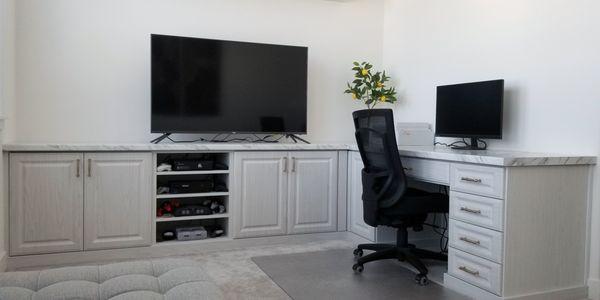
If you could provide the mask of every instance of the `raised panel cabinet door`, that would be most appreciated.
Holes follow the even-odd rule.
[[[317,152],[290,152],[289,194],[288,203],[288,233],[303,233],[335,231],[337,227],[337,191],[338,154],[334,151],[319,151]]]
[[[85,250],[89,250],[141,246],[150,245],[152,228],[152,180],[153,176],[152,167],[152,154],[148,153],[85,153],[85,202],[84,217],[85,223],[84,246]]]
[[[234,156],[234,217],[234,237],[252,237],[278,235],[286,234],[286,226],[287,180],[290,169],[289,165],[288,152],[237,152]]]
[[[348,227],[349,231],[373,241],[375,240],[375,228],[365,223],[363,216],[362,189],[362,183],[361,174],[363,167],[363,163],[359,152],[351,151],[349,156],[348,179]]]
[[[10,255],[38,254],[77,251],[83,250],[83,176],[82,171],[83,155],[79,153],[57,153],[53,154],[35,153],[10,153],[9,179],[10,191],[9,201],[10,207],[9,227],[10,243]]]

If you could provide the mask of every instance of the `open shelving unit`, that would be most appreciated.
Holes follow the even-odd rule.
[[[224,213],[222,214],[202,215],[193,216],[175,217],[158,217],[156,218],[156,222],[167,222],[177,221],[198,220],[210,219],[223,218],[227,218],[229,217],[228,213]]]
[[[157,166],[164,162],[169,162],[175,159],[185,159],[208,158],[214,160],[217,164],[214,169],[208,170],[178,171],[156,171],[156,193],[155,198],[157,211],[154,211],[155,215],[156,241],[157,245],[167,245],[177,243],[197,243],[230,239],[229,230],[229,216],[230,163],[231,155],[227,152],[204,152],[174,153],[156,153],[156,164]],[[225,212],[205,215],[181,216],[158,216],[158,209],[164,202],[176,200],[183,206],[190,205],[200,205],[207,200],[216,201],[225,206]],[[158,187],[168,187],[170,182],[177,181],[195,181],[209,176],[216,182],[225,186],[227,191],[210,191],[198,193],[170,193],[158,194]],[[209,238],[202,240],[180,241],[176,239],[172,240],[163,240],[163,232],[168,231],[174,231],[178,228],[201,226],[210,228],[219,227],[224,230],[224,234],[218,237]]]

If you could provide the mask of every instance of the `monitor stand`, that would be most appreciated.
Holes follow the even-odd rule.
[[[172,134],[170,133],[165,133],[163,134],[157,138],[151,141],[150,142],[150,143],[157,144],[161,142],[163,140],[167,138]]]
[[[463,146],[453,146],[450,148],[457,150],[486,150],[487,146],[481,147],[479,145],[479,140],[478,138],[474,138],[472,137],[469,145]]]
[[[301,138],[294,134],[286,134],[285,137],[293,140],[295,142],[293,143],[298,143],[298,141],[301,141],[307,144],[309,144],[311,143]]]

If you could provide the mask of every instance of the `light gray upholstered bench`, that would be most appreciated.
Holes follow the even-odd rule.
[[[159,259],[118,263],[96,266],[80,266],[51,269],[39,271],[15,272],[0,273],[0,299],[30,299],[34,300],[49,299],[132,300],[154,300],[223,299],[222,292],[206,274],[196,262],[183,259]]]

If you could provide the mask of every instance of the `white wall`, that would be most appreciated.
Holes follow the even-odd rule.
[[[147,142],[153,137],[150,133],[150,61],[149,35],[153,33],[309,46],[309,69],[308,138],[314,141],[352,141],[351,112],[359,106],[342,93],[351,73],[351,61],[364,58],[379,63],[381,59],[383,0],[357,0],[344,3],[320,0],[238,0],[219,1],[199,0],[52,0],[18,0],[17,5],[17,119],[15,140],[21,142],[79,142],[98,141],[121,142]]]
[[[2,124],[0,126],[4,125],[2,133],[4,140],[13,140],[16,121],[14,114],[14,109],[16,100],[15,89],[15,0],[0,0],[0,116]]]
[[[506,86],[504,140],[490,143],[492,148],[517,149],[530,151],[575,153],[593,155],[600,153],[600,17],[600,0],[492,0],[488,1],[468,0],[386,0],[384,32],[384,64],[396,80],[402,99],[395,109],[396,119],[404,121],[426,121],[435,123],[435,89],[436,85],[491,79],[504,78]],[[596,177],[590,274],[597,285],[600,272],[600,179]]]
[[[7,120],[3,120],[9,115],[13,115],[15,100],[15,87],[14,82],[15,68],[14,59],[15,17],[14,10],[15,4],[14,0],[0,0],[0,134],[0,141],[10,139],[14,131],[15,118],[11,117]],[[6,266],[7,253],[8,247],[8,200],[4,173],[4,160],[0,160],[0,271],[4,271]]]

